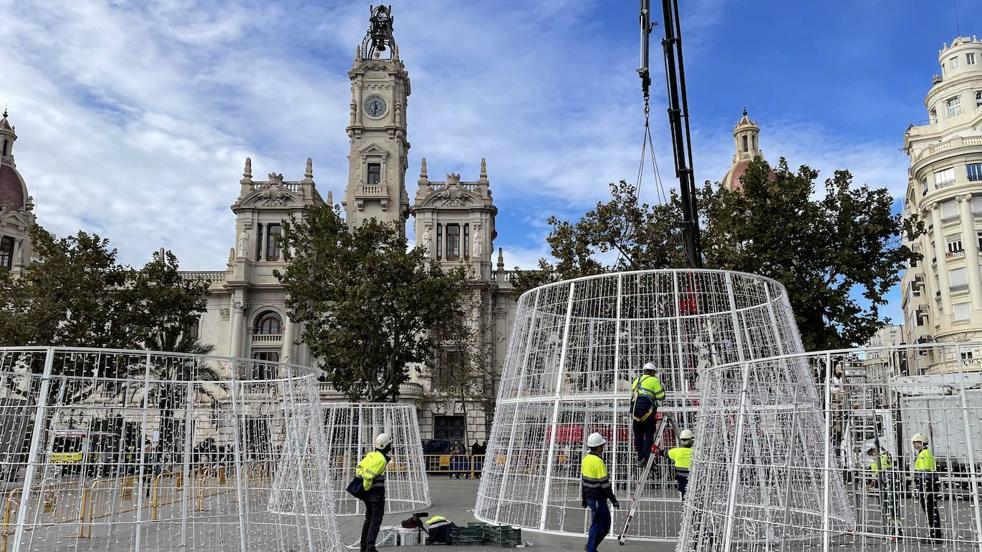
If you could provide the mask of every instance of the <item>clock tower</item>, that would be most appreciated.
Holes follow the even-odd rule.
[[[396,224],[402,232],[409,213],[409,202],[405,184],[409,146],[406,133],[407,99],[411,92],[410,81],[393,36],[393,19],[390,6],[371,7],[370,27],[361,45],[357,48],[353,66],[348,73],[352,88],[349,125],[346,130],[350,143],[348,180],[342,204],[345,209],[348,225],[355,226],[370,218]]]

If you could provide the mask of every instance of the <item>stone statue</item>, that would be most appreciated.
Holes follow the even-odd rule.
[[[473,255],[475,258],[482,259],[483,257],[483,238],[481,233],[477,233],[474,240],[473,247]]]
[[[247,258],[249,237],[249,233],[248,230],[243,230],[239,237],[238,244],[238,258]]]
[[[423,233],[422,238],[420,245],[423,247],[426,257],[430,256],[430,250],[431,238],[432,240],[431,234],[430,227],[426,226]]]

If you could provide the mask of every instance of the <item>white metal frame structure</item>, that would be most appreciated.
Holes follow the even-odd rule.
[[[1,551],[220,551],[341,551],[330,486],[322,485],[331,475],[326,465],[316,374],[310,368],[242,359],[155,352],[53,347],[0,348],[0,477],[3,481]],[[301,492],[274,493],[273,482],[287,473],[307,473],[307,479],[291,484]],[[322,481],[319,488],[304,489],[304,481]]]
[[[800,354],[736,363],[709,369],[698,425],[693,472],[678,551],[853,550],[883,549],[906,550],[932,549],[982,551],[982,363],[982,342],[839,350]],[[918,475],[911,438],[924,433],[938,465],[935,475]]]
[[[386,513],[415,512],[428,508],[431,503],[416,409],[413,404],[391,403],[338,403],[332,402],[323,404],[327,440],[326,449],[329,455],[329,465],[336,488],[335,494],[337,501],[336,511],[338,515],[364,515],[364,503],[342,490],[354,475],[355,467],[363,456],[374,449],[374,437],[385,431],[394,440],[386,475]]]
[[[606,461],[618,495],[625,507],[638,477],[629,409],[631,383],[646,362],[655,362],[668,395],[659,407],[656,445],[663,449],[675,445],[677,432],[694,426],[705,370],[713,365],[803,351],[784,288],[773,280],[749,274],[708,270],[658,270],[604,274],[550,284],[526,292],[519,300],[498,395],[495,418],[482,473],[475,514],[481,520],[512,525],[540,532],[583,535],[588,528],[589,512],[580,506],[580,463],[588,434],[597,430],[608,438]],[[639,507],[627,539],[675,541],[680,530],[682,505],[671,466],[660,458],[639,497]],[[624,511],[614,511],[614,527],[619,527]]]

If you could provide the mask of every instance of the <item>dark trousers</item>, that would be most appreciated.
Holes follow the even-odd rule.
[[[634,446],[640,463],[645,463],[649,458],[654,441],[654,435],[656,428],[655,412],[653,412],[646,420],[642,421],[632,420],[632,425],[634,437]]]
[[[917,480],[917,485],[919,492],[919,500],[921,508],[927,516],[932,538],[938,539],[942,538],[940,514],[937,502],[939,498],[939,483],[936,477],[927,477]]]
[[[682,477],[677,475],[676,478],[678,489],[681,495],[681,498],[684,500],[687,488],[688,480],[688,476]]]
[[[611,526],[611,518],[607,499],[601,499],[587,498],[588,506],[592,513],[592,521],[590,526],[586,548],[586,552],[597,552],[597,548],[608,534]]]
[[[384,500],[384,492],[371,491],[362,498],[365,505],[365,518],[362,529],[360,552],[376,552],[376,541],[383,518],[385,501]]]

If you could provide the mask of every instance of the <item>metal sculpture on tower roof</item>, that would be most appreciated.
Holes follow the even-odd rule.
[[[398,48],[393,37],[393,25],[394,19],[392,15],[391,6],[380,5],[370,7],[370,26],[364,38],[359,52],[362,59],[378,59],[384,51],[389,50],[389,59],[398,59]]]

